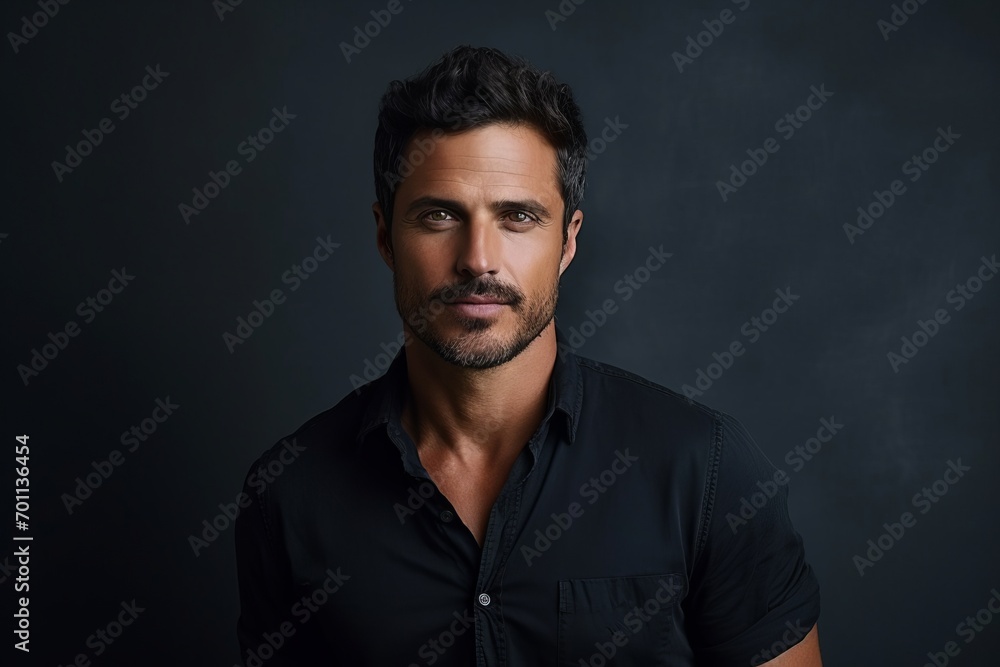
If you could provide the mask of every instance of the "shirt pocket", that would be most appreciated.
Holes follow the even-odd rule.
[[[671,657],[671,643],[674,629],[682,624],[680,602],[686,593],[686,576],[678,573],[649,575],[559,580],[559,615],[557,664],[561,667],[579,667],[583,665],[614,665],[618,667],[667,665]]]

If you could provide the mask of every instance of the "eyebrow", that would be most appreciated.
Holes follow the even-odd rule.
[[[495,213],[510,209],[524,210],[534,215],[540,219],[547,220],[552,217],[548,209],[538,201],[534,199],[502,199],[491,203],[490,208]],[[414,213],[418,209],[430,206],[449,209],[465,215],[469,213],[462,203],[456,200],[432,196],[424,196],[416,199],[407,207],[406,214]]]

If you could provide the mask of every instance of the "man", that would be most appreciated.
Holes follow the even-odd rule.
[[[774,468],[738,421],[633,374],[577,355],[554,322],[559,279],[575,257],[581,225],[587,139],[570,89],[530,66],[493,49],[459,47],[410,81],[391,83],[380,106],[375,155],[377,249],[393,274],[396,306],[404,325],[405,342],[383,376],[352,393],[265,453],[250,469],[245,489],[254,500],[238,517],[236,529],[241,605],[238,634],[246,665],[591,665],[819,665],[819,587],[787,514],[785,486],[774,483]],[[766,487],[769,497],[752,519],[730,524],[743,499]],[[303,453],[265,485],[259,478],[293,444]]]

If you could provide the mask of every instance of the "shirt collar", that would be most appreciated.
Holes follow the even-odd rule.
[[[377,426],[391,424],[396,428],[401,428],[401,416],[405,388],[408,378],[405,356],[405,346],[401,346],[385,373],[361,388],[359,392],[367,394],[368,398],[357,437],[357,446],[361,445],[369,433]],[[575,439],[583,397],[582,375],[573,348],[556,323],[557,353],[549,385],[547,407],[543,421],[548,420],[556,410],[562,411],[568,441],[572,443]]]

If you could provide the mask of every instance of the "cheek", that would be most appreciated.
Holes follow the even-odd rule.
[[[548,294],[559,279],[558,257],[554,258],[546,257],[544,261],[540,261],[529,269],[523,270],[519,275],[522,289],[528,293],[543,294]]]
[[[445,281],[447,277],[443,268],[445,265],[444,258],[437,258],[427,253],[421,253],[419,249],[408,248],[406,254],[402,260],[397,262],[397,281],[405,282],[407,290],[411,292],[426,292]]]

